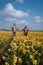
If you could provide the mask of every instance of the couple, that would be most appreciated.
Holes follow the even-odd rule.
[[[12,29],[13,35],[16,35],[16,32],[20,30],[15,26],[17,25],[13,24]],[[28,32],[27,26],[25,26],[25,28],[23,30],[24,35],[27,36]]]

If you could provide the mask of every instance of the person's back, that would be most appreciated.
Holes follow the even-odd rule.
[[[25,26],[24,30],[23,28],[24,34],[26,37],[28,33],[28,31],[27,26]]]
[[[16,26],[15,27],[15,23],[12,27],[13,34],[16,35],[16,31],[18,30]]]
[[[14,32],[16,32],[16,26],[13,26]]]

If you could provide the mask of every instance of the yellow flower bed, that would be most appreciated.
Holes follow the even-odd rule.
[[[14,55],[16,56],[13,56],[13,61],[14,59],[13,64],[16,65],[27,65],[25,64],[30,65],[39,65],[40,59],[40,58],[43,54],[43,32],[30,32],[29,31],[28,36],[24,36],[23,33],[24,32],[17,32],[16,36],[14,36],[13,40],[10,44],[13,49]],[[19,59],[20,59],[20,60],[19,61]]]
[[[6,65],[39,65],[40,61],[40,58],[43,58],[43,32],[39,32],[29,31],[27,36],[24,36],[22,31],[20,31],[16,33],[16,36],[13,36],[13,39],[10,44],[11,48],[8,48],[8,53],[5,53],[6,57],[4,56],[3,55],[2,59],[5,60],[5,64],[2,65]],[[0,32],[0,36],[1,34],[0,38],[0,42],[4,41],[6,42],[6,40],[10,41],[8,39],[12,38],[12,32],[8,31],[10,32],[7,32],[3,31],[5,32]],[[0,44],[1,44],[2,43],[0,43]],[[12,61],[12,64],[11,63]]]
[[[8,31],[0,31],[0,50],[6,43],[7,45],[8,41],[9,43],[12,38],[12,32]]]

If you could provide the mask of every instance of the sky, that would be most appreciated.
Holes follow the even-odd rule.
[[[43,0],[0,0],[0,28],[3,29],[12,29],[10,28],[14,25],[12,24],[16,24],[16,25],[19,29],[23,29],[26,25],[27,26],[29,30],[43,30]]]

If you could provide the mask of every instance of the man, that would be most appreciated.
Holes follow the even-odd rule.
[[[19,31],[15,24],[14,23],[12,27],[13,35],[16,35],[16,31]]]
[[[26,37],[28,33],[28,31],[27,26],[25,26],[24,30],[23,28],[24,34]]]

